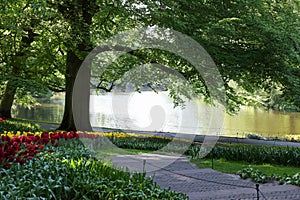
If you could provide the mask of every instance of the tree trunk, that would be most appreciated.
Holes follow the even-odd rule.
[[[89,88],[90,74],[90,70],[84,67],[83,71],[80,71],[80,75],[77,80],[76,77],[83,61],[76,55],[74,50],[70,50],[67,52],[66,69],[66,84],[65,107],[63,119],[59,128],[59,130],[74,131],[78,129],[82,131],[91,131],[91,127],[89,119],[89,98],[90,92]],[[84,1],[77,1],[73,4],[58,4],[57,8],[59,12],[63,15],[66,20],[70,22],[72,30],[81,30],[78,32],[74,31],[73,34],[77,36],[78,34],[84,39],[77,44],[77,49],[79,52],[83,52],[87,53],[87,50],[92,46],[90,42],[90,36],[89,27],[92,23],[92,17],[99,9],[97,5],[95,0],[88,0]],[[77,83],[80,83],[75,85],[76,90],[74,93],[74,89],[75,79]],[[82,14],[82,19],[77,18]]]
[[[9,79],[6,85],[6,87],[3,95],[2,98],[0,106],[0,117],[11,118],[12,118],[11,113],[12,106],[14,101],[15,95],[17,91],[18,86],[15,84],[13,79]],[[13,69],[12,68],[12,73],[14,77],[17,77],[20,71],[19,67],[21,64],[20,60],[22,60],[22,57],[19,58],[17,55],[14,59],[14,62],[12,63]]]
[[[82,131],[92,131],[89,118],[89,100],[90,90],[89,86],[90,74],[90,68],[84,67],[80,68],[83,61],[77,57],[73,51],[67,52],[66,77],[66,87],[65,102],[64,113],[62,121],[58,129],[59,130],[71,131],[75,131],[79,129]],[[80,70],[80,75],[76,78],[76,77]],[[76,80],[76,85],[74,88],[75,80]],[[75,120],[74,121],[74,116],[75,115]]]
[[[13,58],[13,62],[9,64],[13,67],[12,69],[12,73],[13,77],[17,77],[20,76],[20,71],[23,65],[24,67],[25,65],[25,60],[27,59],[26,55],[24,51],[33,42],[36,35],[33,31],[33,28],[29,28],[27,36],[22,36],[21,41],[21,46],[19,50]],[[11,118],[12,118],[11,113],[11,111],[14,100],[14,99],[18,86],[12,82],[14,82],[14,80],[8,80],[1,102],[0,107],[0,117]]]
[[[8,81],[6,86],[5,91],[2,98],[0,106],[0,117],[11,118],[12,118],[11,114],[12,104],[13,106],[14,97],[16,93],[17,89],[17,87],[12,84],[11,85],[11,81]]]
[[[58,130],[75,131],[77,130],[74,121],[72,108],[72,104],[73,88],[77,73],[81,65],[82,61],[76,56],[74,52],[70,51],[67,52],[66,67],[66,75],[65,73],[66,87],[65,100],[64,113],[62,121],[58,129]]]
[[[73,116],[74,120],[77,130],[84,131],[92,131],[92,127],[91,127],[89,115],[90,105],[90,79],[91,73],[90,62],[86,60],[85,60],[83,64],[81,66],[77,74],[73,89]]]

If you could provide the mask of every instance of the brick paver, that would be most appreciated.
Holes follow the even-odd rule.
[[[112,163],[119,167],[125,167],[134,172],[146,172],[147,176],[152,176],[156,182],[164,188],[170,188],[175,191],[182,192],[188,195],[191,200],[226,199],[230,199],[234,200],[239,199],[257,199],[256,184],[248,180],[241,179],[236,175],[222,173],[211,169],[199,169],[193,164],[188,161],[186,157],[181,157],[165,155],[151,154],[142,154],[140,155],[122,155],[111,157]],[[259,187],[261,193],[259,193],[259,199],[287,199],[300,200],[300,188],[292,185],[279,185],[276,183],[268,183],[266,184],[260,184]]]

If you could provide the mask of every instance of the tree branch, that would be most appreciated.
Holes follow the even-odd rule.
[[[101,85],[103,81],[102,81],[97,85],[96,85],[91,82],[90,81],[90,85],[91,85],[93,89],[98,89],[102,90],[106,92],[111,92],[115,85],[116,84],[112,83],[111,84],[109,88],[107,88]]]
[[[47,86],[49,89],[50,90],[54,92],[65,92],[65,88],[56,88],[50,85]]]

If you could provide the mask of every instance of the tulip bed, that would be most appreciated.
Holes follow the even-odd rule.
[[[1,134],[0,151],[0,165],[7,169],[11,164],[13,162],[24,164],[28,160],[32,159],[35,155],[45,148],[45,145],[48,145],[50,143],[55,147],[57,147],[59,143],[59,139],[63,139],[67,140],[73,138],[78,138],[78,134],[74,132],[66,133],[68,132],[38,132],[34,134],[25,132],[23,133],[17,132],[15,135],[11,132],[5,132]],[[49,151],[51,152],[54,150],[50,149]]]
[[[145,174],[132,174],[125,171],[121,171],[111,167],[109,163],[104,163],[96,160],[78,138],[87,136],[88,135],[74,132],[32,132],[16,132],[2,132],[0,139],[0,155],[1,159],[0,166],[0,195],[1,199],[129,199],[189,199],[185,194],[175,192],[168,189],[162,189],[151,180],[153,179],[145,177]]]
[[[181,154],[185,152],[192,142],[192,141],[184,139],[177,138],[173,138],[161,136],[148,134],[127,133],[121,132],[94,132],[92,133],[84,133],[78,134],[81,140],[91,151],[95,151],[104,150],[106,147],[111,148],[113,145],[120,148],[127,149],[134,149],[152,151],[159,151],[177,153]]]

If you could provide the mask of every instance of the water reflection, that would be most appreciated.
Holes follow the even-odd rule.
[[[258,133],[268,137],[281,137],[287,134],[300,134],[300,113],[292,113],[272,111],[265,111],[248,107],[243,107],[238,115],[232,116],[226,114],[223,128],[218,127],[214,127],[214,123],[211,119],[211,108],[203,103],[195,101],[187,103],[184,111],[179,107],[173,108],[172,102],[165,93],[157,94],[153,92],[147,92],[141,94],[137,93],[127,94],[110,94],[98,96],[91,94],[90,119],[93,126],[127,129],[149,130],[149,129],[158,131],[190,133],[207,134],[208,131],[228,136],[237,136],[242,137],[247,133]],[[13,117],[25,118],[55,122],[59,123],[62,119],[64,107],[63,100],[48,100],[48,102],[42,101],[41,105],[31,110],[17,107],[13,111]],[[124,108],[124,106],[128,106],[128,109]]]

